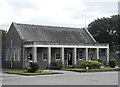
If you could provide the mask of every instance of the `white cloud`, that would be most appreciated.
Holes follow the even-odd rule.
[[[118,2],[120,0],[83,0],[81,1],[88,2]]]
[[[63,25],[77,27],[83,27],[85,24],[85,17],[81,15],[87,13],[86,17],[87,23],[87,24],[94,20],[97,17],[108,16],[110,15],[102,12],[103,11],[97,10],[99,11],[94,10],[94,11],[85,12],[86,9],[89,9],[85,3],[85,2],[89,0],[1,0],[0,5],[0,12],[1,10],[0,17],[0,27],[6,28],[7,28],[10,26],[6,27],[6,26],[4,27],[4,25],[9,24],[12,22],[27,23],[38,24],[55,25]],[[93,1],[95,0],[90,0]],[[118,0],[114,0],[116,1]]]

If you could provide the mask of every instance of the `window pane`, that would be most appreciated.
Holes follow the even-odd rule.
[[[79,51],[79,59],[83,59],[83,52],[81,51]]]
[[[20,60],[20,49],[18,49],[18,54],[17,52],[18,60],[19,62]]]
[[[44,53],[43,55],[43,59],[47,59],[47,53]]]
[[[56,54],[56,59],[60,59],[60,54]]]
[[[67,59],[67,54],[66,55],[65,53],[64,58]]]

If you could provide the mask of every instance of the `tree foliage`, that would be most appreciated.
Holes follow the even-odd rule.
[[[113,16],[109,17],[111,18],[106,17],[108,18],[102,17],[104,18],[99,18],[96,20],[95,20],[88,25],[88,29],[89,31],[93,36],[96,40],[97,42],[102,43],[109,43],[110,45],[110,50],[113,51],[119,51],[120,49],[120,26],[119,28],[120,24],[120,21],[119,23],[120,19],[120,15],[115,15]]]
[[[5,41],[7,33],[8,32],[4,30],[0,30],[0,31],[2,35],[0,35],[0,38],[3,38],[1,39],[0,40],[3,40],[1,41],[0,42],[2,43],[0,43],[2,46],[2,55],[3,59],[5,56],[4,51],[5,53]]]
[[[4,45],[6,37],[7,31],[5,30],[0,30],[1,33],[2,31],[2,36],[1,34],[2,38],[2,45]]]

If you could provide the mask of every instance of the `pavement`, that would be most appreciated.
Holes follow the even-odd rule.
[[[2,84],[5,85],[118,85],[118,73],[117,71],[113,72],[93,72],[81,73],[69,71],[57,70],[49,70],[53,72],[59,72],[64,74],[45,75],[41,75],[31,76],[27,76],[19,75],[9,74],[3,73],[2,76]]]

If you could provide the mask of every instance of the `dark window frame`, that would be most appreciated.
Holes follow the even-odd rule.
[[[79,50],[78,54],[78,58],[79,60],[83,60],[83,51],[81,50]]]
[[[55,60],[60,60],[60,55],[61,57],[60,53],[56,53],[55,58],[57,59]]]
[[[43,53],[43,60],[47,60],[47,53]]]

